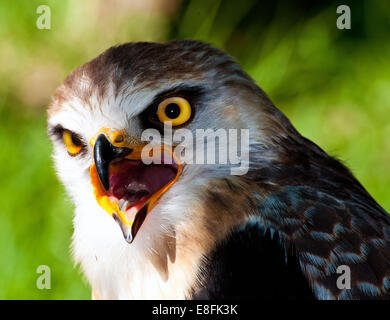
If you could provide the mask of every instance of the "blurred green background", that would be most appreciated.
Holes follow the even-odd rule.
[[[163,41],[174,39],[193,38],[207,41],[231,54],[268,94],[277,107],[286,113],[298,130],[330,153],[344,160],[367,189],[385,209],[390,210],[390,138],[390,1],[287,1],[153,0],[21,1],[1,0],[0,5],[0,252],[0,299],[90,299],[90,290],[77,268],[73,267],[69,248],[72,231],[72,205],[55,175],[50,157],[51,146],[46,134],[46,107],[52,93],[70,71],[115,44],[132,41]],[[340,30],[336,28],[336,7],[342,4],[350,5],[352,15],[352,30]],[[37,6],[47,4],[51,9],[51,30],[39,30],[36,26]],[[35,284],[39,275],[35,272],[40,264],[51,267],[51,290],[39,290]]]

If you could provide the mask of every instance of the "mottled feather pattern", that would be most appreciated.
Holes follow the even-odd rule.
[[[269,190],[269,193],[259,192],[254,196],[258,202],[259,220],[263,228],[274,230],[279,233],[283,246],[298,257],[302,270],[318,299],[390,299],[390,217],[365,190],[344,165],[328,155],[310,141],[296,135],[295,139],[289,138],[287,143],[278,147],[281,153],[287,153],[291,156],[285,159],[284,163],[272,163],[251,173],[260,186]],[[337,279],[340,275],[336,270],[342,264],[351,268],[351,289],[337,289]],[[290,141],[301,141],[300,146]]]

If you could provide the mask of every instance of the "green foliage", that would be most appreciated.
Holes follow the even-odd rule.
[[[346,162],[361,182],[385,209],[390,210],[390,200],[387,189],[390,185],[390,49],[388,38],[390,7],[385,1],[360,1],[348,2],[352,11],[352,30],[340,30],[336,29],[336,1],[327,1],[315,5],[310,1],[251,1],[195,0],[178,3],[174,1],[136,2],[132,5],[125,1],[42,1],[33,0],[21,2],[8,0],[0,2],[0,59],[2,63],[0,76],[0,299],[90,299],[90,289],[72,263],[69,246],[72,232],[72,205],[55,175],[50,155],[51,146],[46,134],[46,119],[45,108],[55,88],[72,69],[97,55],[110,46],[127,41],[163,41],[180,38],[192,38],[207,41],[229,52],[258,83],[270,97],[277,107],[284,111],[302,134],[319,144],[322,148]],[[39,30],[36,26],[36,7],[45,3],[51,7],[51,30]],[[49,265],[52,273],[52,290],[38,290],[36,286],[37,275],[36,270],[39,265]]]

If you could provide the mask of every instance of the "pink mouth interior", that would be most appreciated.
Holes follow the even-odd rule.
[[[110,187],[107,193],[110,200],[117,202],[121,211],[125,213],[128,219],[132,221],[136,214],[150,197],[176,177],[178,168],[176,164],[154,164],[146,165],[140,160],[132,160],[124,159],[111,164],[109,178]]]

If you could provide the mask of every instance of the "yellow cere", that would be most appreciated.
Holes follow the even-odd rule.
[[[67,149],[70,154],[75,155],[79,153],[81,151],[82,147],[83,146],[77,145],[75,144],[72,137],[72,133],[70,131],[66,130],[63,133],[63,141]]]
[[[181,97],[174,97],[166,99],[158,105],[157,115],[160,122],[171,122],[173,126],[177,126],[183,124],[189,120],[191,116],[192,111],[189,102],[185,99]]]
[[[93,148],[96,141],[97,136],[100,134],[105,134],[112,144],[117,147],[121,147],[125,146],[126,142],[125,135],[123,132],[114,130],[107,128],[102,128],[95,137],[91,138],[90,143],[90,144]]]

